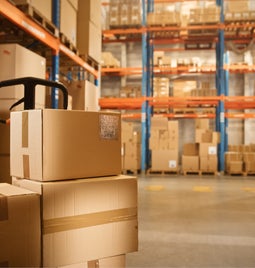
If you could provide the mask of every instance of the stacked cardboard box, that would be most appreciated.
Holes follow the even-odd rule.
[[[153,55],[153,64],[156,66],[171,66],[171,57],[166,55],[164,51],[155,51]]]
[[[191,96],[192,89],[193,90],[197,88],[197,82],[194,80],[174,80],[173,83],[173,96],[178,97],[182,97]]]
[[[111,0],[110,2],[109,15],[109,24],[110,28],[128,26],[140,26],[141,24],[141,1],[139,0],[124,0],[120,1],[116,0]]]
[[[165,77],[157,77],[153,78],[153,96],[156,97],[168,97],[169,95],[169,87],[170,85],[169,78]]]
[[[46,70],[46,62],[44,58],[17,44],[1,44],[0,49],[1,60],[0,67],[0,81],[17,78],[28,76],[33,76],[39,78],[44,78]],[[0,124],[0,182],[11,182],[10,171],[10,126]],[[23,85],[13,86],[0,88],[0,118],[7,119],[10,117],[10,113],[9,108],[24,96],[24,92]],[[36,86],[35,105],[36,108],[43,108],[45,104],[45,87],[41,86]],[[23,104],[16,106],[15,110],[19,110],[23,109]]]
[[[243,145],[230,145],[228,146],[228,150],[225,154],[225,172],[231,174],[254,174],[255,172],[255,149],[253,144],[246,145],[242,144]]]
[[[141,86],[139,85],[129,85],[122,87],[120,90],[120,97],[141,97]]]
[[[98,11],[101,10],[101,0],[89,0],[87,1],[78,1],[77,22],[77,47],[81,57],[85,60],[91,59],[100,64],[101,60],[102,43],[101,40],[101,12]]]
[[[213,173],[217,172],[218,168],[217,146],[220,141],[220,137],[219,133],[214,131],[210,130],[209,125],[209,119],[197,119],[195,126],[195,143],[184,144],[183,148],[182,163],[182,168],[184,172],[196,172]]]
[[[178,153],[179,135],[179,128],[178,121],[168,121],[168,119],[163,117],[155,117],[155,116],[151,118],[151,130],[150,134],[149,147],[150,147],[152,160],[151,161],[151,171],[170,171],[177,172],[179,169]]]
[[[116,58],[115,58],[111,52],[102,52],[102,56],[100,57],[102,57],[101,64],[102,67],[120,67],[120,61]]]
[[[0,255],[0,267],[40,267],[40,199],[39,195],[31,191],[27,190],[5,183],[0,183],[0,242],[1,246]]]
[[[123,121],[122,124],[121,136],[122,144],[122,170],[125,171],[136,171],[140,170],[141,156],[141,134],[139,130],[137,130],[135,123],[131,122],[127,122]]]
[[[77,45],[77,20],[78,4],[78,0],[61,0],[60,3],[60,31],[64,36],[65,37],[67,42],[76,47]]]
[[[220,22],[220,9],[219,7],[215,5],[214,7],[213,5],[209,7],[202,7],[204,8],[198,7],[194,8],[190,10],[189,23],[192,24],[214,23]]]
[[[97,260],[111,257],[122,258],[123,254],[129,253],[137,250],[137,181],[135,177],[121,175],[121,141],[120,114],[107,112],[96,112],[53,110],[44,109],[15,112],[11,113],[11,173],[14,185],[31,190],[39,194],[41,198],[41,224],[42,228],[41,242],[42,248],[41,265],[47,267],[58,267],[72,265],[85,265],[89,260],[91,265],[97,263]]]
[[[157,3],[154,7],[154,12],[152,12],[148,13],[147,18],[147,24],[150,26],[160,26],[175,25],[179,25],[181,22],[181,16],[180,12],[175,9],[175,5],[166,3],[160,3],[162,4]]]

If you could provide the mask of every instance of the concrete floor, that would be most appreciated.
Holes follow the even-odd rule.
[[[243,267],[241,268],[255,267],[255,177],[199,176],[194,175],[184,176],[171,175],[167,176],[151,175],[147,176],[139,176],[138,180],[139,196],[139,204],[138,208],[139,218],[139,251],[127,255],[126,268],[153,267],[181,267],[208,268],[212,267],[229,268]]]

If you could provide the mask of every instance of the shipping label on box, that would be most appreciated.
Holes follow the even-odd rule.
[[[19,179],[13,178],[13,184],[18,186],[36,191],[41,195],[42,223],[42,251],[43,267],[56,267],[78,263],[83,263],[89,260],[94,260],[137,251],[138,247],[137,197],[137,178],[132,176],[118,175],[120,176],[105,177],[64,181],[48,182],[39,182],[23,179]]]
[[[33,110],[11,113],[11,175],[22,178],[26,178],[34,180],[45,181],[60,180],[89,177],[121,174],[121,152],[120,113],[96,112],[74,111],[46,109],[44,110]]]

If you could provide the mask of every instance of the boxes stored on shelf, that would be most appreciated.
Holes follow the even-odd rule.
[[[182,170],[186,172],[198,172],[199,170],[199,156],[193,155],[182,155]]]
[[[234,1],[228,1],[227,4],[227,11],[230,12],[238,12],[238,13],[242,12],[249,11],[249,5],[248,0],[236,0]]]
[[[151,153],[152,160],[151,169],[155,171],[178,171],[179,166],[178,161],[179,163],[178,156],[178,150],[176,149],[172,149],[174,150],[152,150]]]
[[[78,1],[78,10],[79,16],[83,16],[84,24],[86,20],[86,23],[92,22],[96,27],[100,29],[101,27],[101,12],[99,12],[101,8],[101,1],[99,0],[89,0],[83,1],[85,0],[82,0]]]
[[[17,44],[0,44],[0,55],[1,59],[0,68],[0,81],[22,77],[31,76],[44,79],[46,71],[46,60],[42,57],[31,51]],[[23,98],[24,94],[24,89],[23,85],[13,86],[0,88],[0,99],[10,101],[10,98],[12,104],[19,99]],[[37,86],[36,89],[35,100],[35,104],[44,106],[45,102],[45,86]],[[8,112],[10,107],[8,105]]]
[[[67,39],[72,45],[76,46],[77,44],[77,10],[72,4],[69,0],[61,0],[60,9],[60,31]]]
[[[18,177],[41,181],[62,180],[76,178],[113,175],[121,174],[121,160],[120,113],[100,112],[70,111],[62,110],[46,109],[44,110],[33,110],[11,113],[11,175]]]
[[[213,131],[206,129],[200,129],[196,128],[195,131],[195,142],[198,143],[211,143],[216,144],[220,142],[220,133],[218,132]]]
[[[50,182],[39,182],[23,179],[19,179],[13,178],[13,184],[28,189],[32,189],[41,195],[42,235],[42,253],[43,267],[55,267],[86,262],[90,260],[95,260],[127,253],[137,251],[138,247],[137,197],[137,179],[132,176],[118,175],[120,176],[106,177]]]
[[[202,119],[198,118],[200,119],[195,119],[195,128],[198,129],[204,129],[208,130],[210,125],[209,119],[204,118]]]
[[[101,59],[101,66],[104,67],[120,67],[120,61],[116,58],[115,58],[111,52],[102,52]]]
[[[68,94],[71,96],[72,102],[72,110],[77,110],[94,111],[98,111],[99,109],[98,101],[99,97],[99,90],[98,86],[95,85],[87,80],[83,80],[79,81],[73,81],[67,85],[68,90]]]
[[[173,80],[173,96],[179,97],[190,96],[191,96],[191,91],[197,87],[197,82],[192,80],[188,81],[179,80],[175,80],[174,82]]]
[[[200,156],[200,170],[203,172],[216,172],[218,169],[218,159],[217,155],[210,155],[206,156]]]
[[[45,1],[37,0],[11,0],[17,5],[29,4],[33,7],[38,11],[50,21],[52,20],[52,0],[43,0]]]
[[[217,145],[213,143],[200,143],[199,146],[199,155],[202,156],[208,156],[215,155],[216,157],[217,153]]]
[[[86,61],[90,58],[99,63],[101,62],[101,52],[102,48],[101,33],[101,28],[99,28],[91,22],[86,22],[86,20],[84,20],[83,14],[81,14],[79,10],[78,12],[77,29],[77,47],[79,51],[81,57]]]
[[[28,190],[24,189],[5,183],[0,183],[0,242],[1,246],[0,255],[0,263],[1,267],[41,267],[40,249],[40,196],[37,194]]]

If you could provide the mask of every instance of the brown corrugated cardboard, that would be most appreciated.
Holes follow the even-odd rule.
[[[72,100],[72,110],[77,110],[94,111],[98,111],[99,109],[98,101],[99,95],[99,88],[87,80],[82,80],[84,81],[73,81],[68,84],[65,85],[68,89],[68,94],[71,96]]]
[[[10,154],[10,125],[0,124],[0,154]],[[9,118],[6,115],[5,119]]]
[[[217,145],[216,145],[212,143],[200,143],[199,146],[199,155],[202,156],[217,155]]]
[[[115,175],[121,173],[121,160],[120,113],[73,111],[49,109],[44,110],[33,110],[11,113],[11,175],[23,178],[42,181],[63,180],[76,178]]]
[[[188,156],[197,156],[199,153],[199,144],[195,143],[186,143],[188,144],[184,144],[183,147],[183,155]]]
[[[0,69],[0,81],[5,80],[22,77],[31,76],[44,79],[46,71],[46,60],[42,57],[35,53],[17,44],[0,44],[0,56],[1,60]],[[23,85],[13,86],[0,88],[0,99],[6,100],[13,99],[21,99],[24,95],[24,89]],[[37,86],[36,89],[35,103],[42,105],[44,105],[45,101],[45,86]]]
[[[89,23],[89,21],[93,23],[97,28],[100,28],[101,26],[101,12],[98,11],[101,9],[101,4],[100,0],[87,0],[85,1],[79,1],[78,6],[78,16],[79,18],[83,18],[84,22],[85,23]]]
[[[195,127],[201,129],[209,129],[209,119],[204,118],[202,119],[195,119]]]
[[[200,170],[204,172],[216,172],[218,169],[218,159],[216,155],[211,155],[213,156],[201,156],[200,159]]]
[[[182,158],[182,170],[188,172],[188,171],[193,172],[191,171],[198,172],[199,170],[199,156],[191,156],[183,155]]]
[[[101,28],[98,27],[91,22],[86,22],[86,20],[84,20],[84,16],[80,16],[78,11],[77,32],[77,47],[80,53],[80,55],[83,59],[87,61],[89,56],[90,57],[98,63],[102,62],[101,61],[102,42],[101,39]]]
[[[68,40],[72,45],[76,46],[77,42],[77,11],[73,6],[68,0],[61,0],[60,9],[60,32],[63,33]]]
[[[13,184],[24,188],[31,189],[41,194],[42,224],[43,228],[42,232],[43,238],[42,248],[43,256],[43,267],[52,267],[61,266],[84,262],[127,253],[137,251],[138,247],[137,196],[137,177],[120,175],[118,176],[75,180],[51,182],[37,182],[29,180],[13,178]]]
[[[0,153],[0,183],[7,183],[11,184],[10,167],[10,155],[6,154],[2,155]]]
[[[179,166],[178,161],[178,150],[152,150],[152,163],[151,168],[152,170],[169,171],[177,171]]]
[[[165,117],[155,117],[155,116],[151,118],[151,129],[155,130],[159,129],[162,130],[167,130],[168,128],[168,119]]]
[[[40,253],[40,198],[38,194],[6,183],[0,183],[0,243],[1,247],[0,254],[0,264],[4,267],[40,267],[41,256]]]

